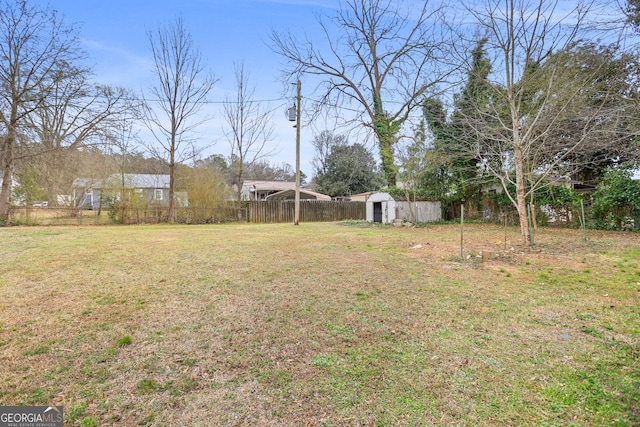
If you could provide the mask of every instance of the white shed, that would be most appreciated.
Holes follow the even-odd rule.
[[[371,222],[384,223],[388,224],[393,222],[396,218],[396,202],[390,194],[383,192],[377,192],[379,193],[374,193],[369,196],[366,202],[366,221]]]
[[[441,203],[438,201],[417,201],[413,202],[403,201],[396,201],[390,194],[383,192],[378,192],[370,195],[366,202],[366,220],[369,222],[374,222],[390,224],[397,220],[402,221],[426,223],[427,222],[440,221],[442,217]]]
[[[425,223],[443,220],[442,219],[442,213],[441,202],[437,201],[417,201],[413,202],[405,201],[397,201],[396,204],[397,209],[396,214],[396,218],[402,219],[403,221]]]

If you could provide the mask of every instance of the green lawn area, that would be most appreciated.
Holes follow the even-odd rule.
[[[411,228],[329,223],[262,225],[240,224],[201,226],[91,226],[17,227],[0,229],[0,405],[64,405],[66,425],[79,426],[623,426],[640,426],[640,233],[591,232],[585,243],[580,230],[542,229],[537,232],[533,249],[519,247],[518,229],[479,224],[465,225],[465,259],[460,259],[460,228],[456,224]],[[481,251],[496,255],[483,260]]]

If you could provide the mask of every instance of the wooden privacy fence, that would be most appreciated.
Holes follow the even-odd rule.
[[[346,220],[366,220],[366,204],[362,202],[332,201],[300,200],[300,222],[326,222]],[[294,222],[295,208],[295,201],[290,200],[272,201],[256,201],[248,202],[247,208],[248,212],[248,221],[254,223],[279,223]]]
[[[123,224],[158,223],[166,222],[168,214],[166,207],[148,207],[127,208],[123,207],[92,210],[65,207],[25,208],[14,207],[11,211],[12,224],[20,225],[68,225],[77,224],[81,225],[118,223]],[[327,201],[300,200],[300,222],[321,222],[347,220],[366,220],[366,207],[364,202]],[[243,202],[240,211],[240,221],[259,223],[294,222],[295,201],[291,200],[269,201]],[[176,222],[188,224],[222,223],[238,221],[238,210],[234,203],[208,208],[176,207]]]

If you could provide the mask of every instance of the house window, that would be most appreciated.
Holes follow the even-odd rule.
[[[155,189],[155,200],[159,200],[159,201],[163,200],[163,190],[161,189]]]

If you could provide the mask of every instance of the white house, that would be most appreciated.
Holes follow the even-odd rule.
[[[163,174],[111,174],[107,180],[96,180],[85,178],[76,178],[73,182],[73,196],[76,206],[92,209],[98,208],[101,197],[108,192],[113,193],[120,199],[124,196],[119,193],[123,190],[129,193],[129,197],[134,195],[139,200],[144,201],[149,204],[164,206],[168,204],[169,196],[169,175]]]

